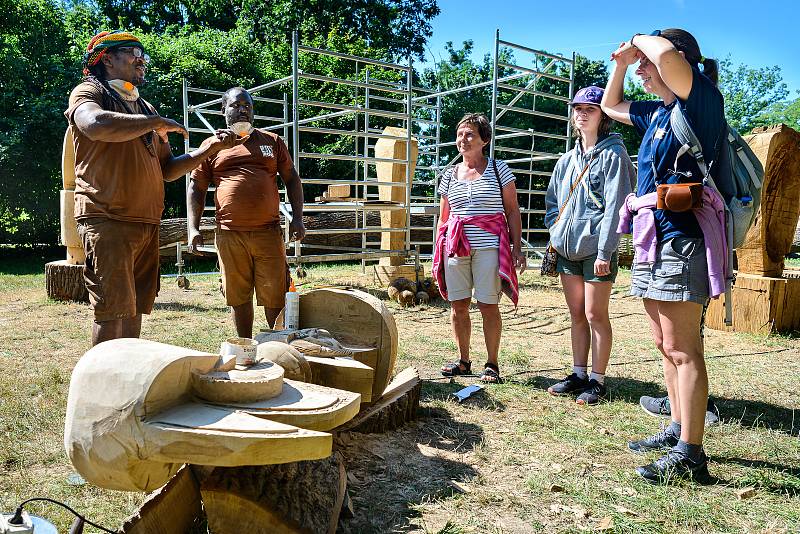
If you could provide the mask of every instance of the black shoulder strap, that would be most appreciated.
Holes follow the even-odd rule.
[[[505,206],[503,196],[503,191],[502,193],[503,188],[501,180],[499,174],[495,158],[492,158],[492,163],[494,172],[498,182],[499,190],[501,198],[501,202],[503,203],[504,213],[505,211]]]

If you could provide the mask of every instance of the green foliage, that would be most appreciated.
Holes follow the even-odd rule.
[[[0,134],[0,173],[4,177],[0,195],[0,243],[55,243],[58,235],[61,146],[66,123],[63,115],[71,89],[80,81],[83,52],[90,37],[101,30],[122,27],[137,31],[152,59],[142,94],[165,116],[182,121],[182,81],[185,76],[191,86],[220,90],[236,85],[251,86],[285,76],[291,72],[291,27],[300,27],[302,44],[363,56],[387,60],[410,53],[419,54],[430,31],[430,18],[439,12],[435,0],[386,0],[364,3],[274,1],[270,2],[199,0],[190,4],[175,1],[157,2],[146,0],[118,1],[0,0],[4,17],[0,30]],[[355,79],[353,64],[329,57],[303,54],[300,68],[323,75]],[[304,98],[357,103],[353,92],[326,84],[300,83]],[[166,185],[165,216],[179,216],[186,212],[182,180]],[[309,151],[335,150],[347,154],[346,140],[308,136]],[[339,172],[344,162],[303,162],[302,174],[312,177],[322,172]],[[345,118],[316,126],[350,128]],[[175,135],[171,139],[175,153],[182,153],[182,139]],[[282,117],[282,109],[265,108],[257,112]],[[289,87],[283,86],[266,95],[280,98]],[[372,76],[385,78],[389,75],[374,68]],[[368,42],[362,37],[367,30],[374,38]],[[202,128],[193,118],[189,125]],[[301,107],[301,115],[311,112]]]
[[[741,64],[734,68],[730,57],[720,61],[720,74],[719,85],[725,99],[725,109],[726,117],[730,125],[741,132],[746,132],[755,126],[755,119],[772,105],[782,101],[789,93],[786,83],[782,82],[781,68],[776,65],[771,67],[751,68]]]
[[[752,126],[755,127],[782,123],[796,130],[800,131],[800,97],[790,101],[775,102],[768,107],[752,121]]]
[[[0,193],[0,242],[53,242],[57,236],[59,205],[61,147],[65,121],[63,115],[67,95],[79,76],[79,55],[65,23],[66,13],[55,0],[3,0],[0,5],[7,22],[0,32],[0,65],[3,75],[0,80],[0,173],[3,177]]]
[[[422,58],[425,43],[432,34],[430,20],[440,12],[436,0],[372,0],[368,2],[345,2],[338,0],[195,0],[190,2],[179,0],[97,0],[98,6],[122,27],[142,29],[147,32],[162,33],[172,26],[186,26],[193,31],[202,28],[209,28],[228,31],[238,26],[245,26],[250,30],[251,36],[271,46],[291,41],[291,31],[299,30],[304,41],[317,36],[326,36],[336,29],[352,44],[367,38],[371,47],[388,50],[392,58],[403,58],[410,54]]]

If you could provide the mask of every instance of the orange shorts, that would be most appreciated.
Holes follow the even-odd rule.
[[[78,220],[78,230],[86,256],[84,276],[96,322],[128,318],[151,312],[155,298],[160,288],[159,225],[121,221],[96,217]]]
[[[289,271],[281,227],[277,226],[267,229],[248,231],[239,231],[216,229],[215,240],[222,272],[223,290],[228,306],[238,306],[252,301],[254,289],[256,295],[257,305],[265,307],[283,309],[285,301],[285,295],[289,286]]]

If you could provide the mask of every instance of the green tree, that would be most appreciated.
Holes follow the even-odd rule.
[[[425,42],[433,34],[430,20],[441,12],[435,0],[381,0],[359,1],[323,0],[196,0],[191,2],[180,0],[97,0],[97,5],[113,20],[123,27],[140,28],[147,32],[161,33],[172,25],[185,25],[195,29],[207,27],[227,31],[243,24],[252,30],[252,36],[266,43],[291,42],[291,30],[299,30],[304,41],[317,36],[326,36],[335,28],[352,43],[367,39],[372,47],[388,50],[393,58],[403,58],[409,54],[422,57]]]
[[[767,108],[752,121],[752,126],[755,127],[782,123],[796,130],[800,131],[800,97],[793,100],[777,102],[772,104]]]
[[[755,119],[772,105],[782,101],[789,93],[786,83],[782,82],[781,68],[777,65],[770,67],[752,68],[742,64],[734,67],[730,57],[720,61],[720,70],[719,85],[725,100],[725,114],[730,125],[741,132],[748,132],[754,125]]]

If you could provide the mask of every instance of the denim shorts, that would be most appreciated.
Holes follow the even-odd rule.
[[[595,275],[594,270],[594,264],[597,258],[597,254],[581,260],[573,261],[558,255],[556,272],[565,274],[582,276],[585,282],[614,282],[618,272],[618,252],[613,252],[610,262],[610,274],[602,276]]]
[[[704,240],[700,238],[677,237],[657,245],[656,263],[636,263],[632,266],[631,281],[631,295],[661,301],[682,301],[693,302],[704,305],[709,297],[708,271]]]

